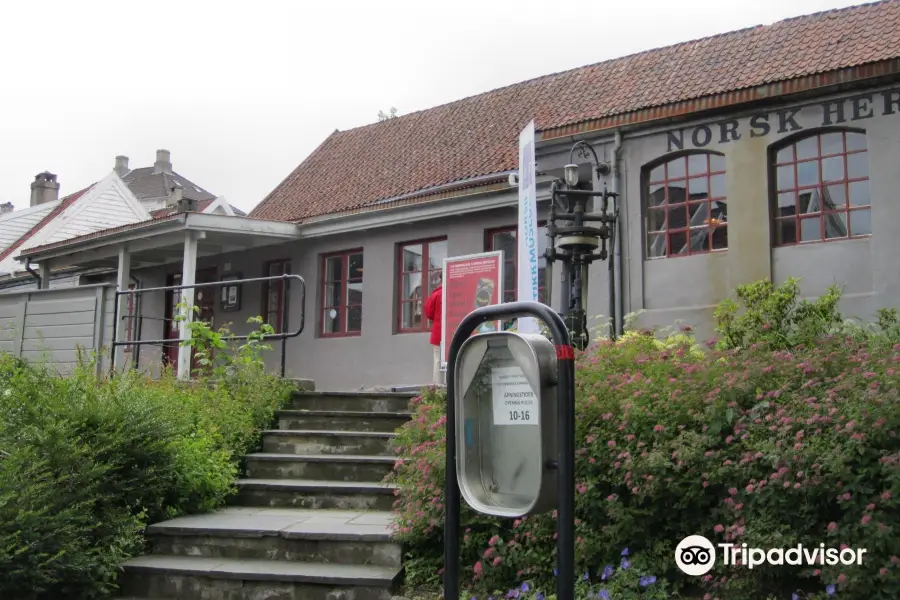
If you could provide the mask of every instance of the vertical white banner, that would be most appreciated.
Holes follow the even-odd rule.
[[[522,131],[519,138],[519,180],[518,185],[519,213],[517,237],[517,297],[519,301],[538,301],[539,275],[539,252],[536,195],[535,128],[533,119]],[[528,317],[518,319],[517,330],[522,333],[539,333],[540,329],[535,318]]]

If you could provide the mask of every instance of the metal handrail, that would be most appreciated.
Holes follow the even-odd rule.
[[[300,276],[292,273],[274,276],[221,281],[186,285],[168,286],[122,290],[116,290],[113,313],[114,331],[112,345],[111,370],[115,370],[116,348],[127,346],[182,344],[192,338],[172,338],[160,340],[142,340],[118,341],[119,327],[119,296],[137,295],[149,292],[167,291],[208,287],[217,287],[249,283],[282,280],[285,284],[284,296],[287,296],[289,280],[297,280],[301,286],[300,311],[300,323],[297,331],[286,333],[263,334],[259,339],[266,340],[274,339],[281,340],[281,376],[284,377],[286,370],[286,343],[287,339],[299,336],[303,331],[305,324],[305,309],[306,287],[305,280]],[[281,324],[283,328],[287,322],[287,302],[283,301],[281,308]],[[250,339],[250,335],[233,335],[223,337],[222,340],[228,341],[245,340]]]

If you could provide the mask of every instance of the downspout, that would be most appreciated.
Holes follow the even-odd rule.
[[[615,321],[614,325],[617,336],[623,335],[624,323],[623,266],[622,249],[622,227],[620,221],[620,208],[623,203],[623,198],[620,192],[619,178],[620,166],[619,157],[622,145],[622,137],[621,130],[616,130],[611,162],[612,192],[616,194],[615,201],[615,209],[616,219],[614,223],[614,238],[612,263],[615,262],[615,267],[611,267],[613,279],[613,284],[618,291],[618,297],[614,300],[617,305],[615,309]]]
[[[26,260],[25,266],[25,270],[33,276],[36,280],[38,284],[38,289],[42,289],[42,279],[40,275],[32,268],[30,264],[30,260]]]
[[[141,311],[142,303],[142,294],[134,294],[135,299],[134,306],[134,313],[137,319],[137,326],[135,330],[135,341],[139,341],[141,339],[143,319]],[[138,370],[140,369],[140,352],[142,345],[139,344],[135,346],[133,360],[134,368]],[[136,275],[130,274],[130,278],[135,284],[137,290],[141,288],[141,281],[134,276]]]

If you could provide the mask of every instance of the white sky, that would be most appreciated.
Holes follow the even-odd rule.
[[[91,0],[3,2],[0,40],[0,202],[12,201],[17,209],[27,207],[33,175],[46,169],[58,175],[63,196],[102,178],[113,168],[116,154],[129,155],[131,168],[152,165],[157,147],[171,150],[174,170],[244,210],[254,207],[334,129],[347,129],[376,121],[378,112],[396,106],[400,115],[451,101],[530,78],[678,42],[827,9],[861,3],[846,0],[634,0],[613,3],[606,0],[418,0],[294,1],[151,0],[146,2]]]

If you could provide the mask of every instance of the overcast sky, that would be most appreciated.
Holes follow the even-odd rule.
[[[847,0],[633,0],[625,2],[554,0],[337,1],[235,2],[203,0],[99,1],[48,1],[4,2],[0,38],[0,202],[12,201],[17,209],[27,207],[33,175],[46,169],[57,174],[65,195],[102,178],[113,168],[116,154],[129,155],[132,168],[152,165],[157,147],[171,150],[174,170],[244,210],[252,209],[334,129],[347,129],[376,121],[378,112],[394,106],[401,115],[534,77],[665,45],[817,11],[857,4]]]

